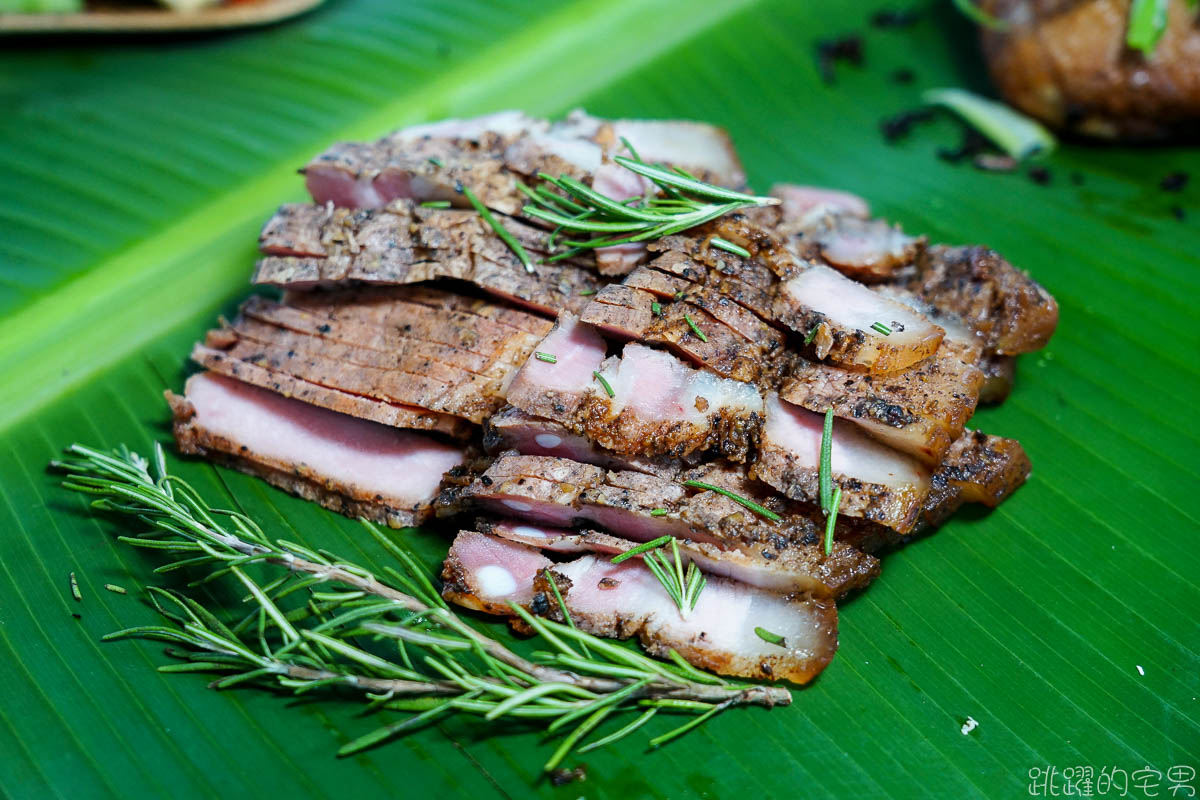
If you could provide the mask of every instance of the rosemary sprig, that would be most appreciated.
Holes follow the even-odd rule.
[[[832,487],[832,449],[834,414],[833,409],[828,408],[825,415],[822,436],[818,478],[819,482],[819,497],[821,509],[826,514],[826,527],[824,541],[824,551],[827,556],[831,554],[838,510],[842,494],[841,486]]]
[[[744,248],[720,237],[712,237],[709,241],[710,245],[719,249],[747,258],[751,256],[750,252]]]
[[[484,220],[515,254],[528,273],[534,273],[534,268],[530,257],[522,245],[499,223],[491,212],[478,198],[469,187],[463,186],[462,191],[472,205]]]
[[[402,566],[379,575],[327,552],[268,537],[254,520],[239,512],[214,508],[184,481],[168,473],[161,447],[155,449],[153,463],[123,447],[110,453],[74,444],[54,467],[67,472],[64,487],[93,497],[94,510],[130,516],[150,529],[118,541],[177,557],[156,571],[201,570],[191,588],[225,577],[243,590],[252,611],[239,621],[229,621],[188,593],[150,586],[150,599],[165,623],[128,629],[106,636],[107,640],[134,638],[167,641],[179,663],[159,668],[167,672],[220,672],[213,688],[253,685],[281,687],[295,693],[340,691],[360,695],[370,711],[387,710],[408,714],[345,745],[338,754],[352,754],[405,734],[448,715],[467,715],[486,721],[520,719],[566,736],[544,767],[552,770],[603,720],[612,715],[640,711],[638,719],[592,744],[609,743],[630,734],[648,719],[647,709],[696,713],[692,722],[652,741],[661,742],[682,734],[700,720],[732,704],[787,705],[791,693],[781,688],[727,683],[706,675],[704,682],[682,669],[560,623],[536,617],[517,605],[512,608],[541,638],[548,650],[527,660],[469,624],[446,606],[427,572],[409,552],[369,522],[363,526]],[[281,574],[264,584],[251,577],[248,566],[277,569]]]
[[[684,486],[703,489],[715,492],[724,496],[760,515],[776,523],[782,519],[780,515],[749,499],[721,487],[695,480],[688,480],[683,482]]]
[[[545,186],[524,192],[532,202],[522,209],[525,214],[556,226],[551,240],[564,231],[591,237],[564,240],[567,250],[548,259],[553,260],[568,257],[586,249],[658,239],[704,223],[745,207],[772,205],[781,202],[775,198],[754,196],[706,183],[678,170],[674,171],[644,163],[630,147],[632,158],[614,156],[616,163],[650,180],[659,190],[658,195],[623,202],[607,197],[575,179],[564,175],[557,178],[540,172],[538,178],[563,193],[558,195]],[[748,257],[749,252],[726,240],[712,239],[711,244]]]
[[[630,558],[641,555],[646,566],[663,586],[680,611],[681,617],[685,619],[694,608],[700,595],[707,583],[707,579],[691,560],[685,570],[676,537],[666,535],[637,546],[614,557],[610,563],[618,564]],[[669,558],[665,548],[660,546],[669,544],[672,552]]]

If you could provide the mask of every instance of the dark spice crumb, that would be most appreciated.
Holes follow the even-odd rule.
[[[920,20],[922,14],[918,9],[881,9],[871,16],[871,25],[878,28],[902,28],[911,26]]]
[[[1189,174],[1180,170],[1167,174],[1161,181],[1160,186],[1162,190],[1170,192],[1179,192],[1185,187],[1189,180]]]
[[[864,50],[862,37],[857,35],[847,35],[834,38],[820,40],[815,44],[818,69],[823,80],[827,85],[835,82],[835,67],[837,62],[844,61],[860,67],[863,62],[863,54]]]
[[[974,157],[986,151],[990,148],[989,140],[973,128],[964,126],[962,139],[958,147],[954,149],[944,148],[939,148],[937,152],[938,157],[948,162],[956,163],[965,159]]]
[[[534,594],[531,602],[530,609],[535,615],[544,615],[549,609],[549,602],[545,592],[538,592]]]
[[[884,118],[880,123],[880,130],[885,140],[889,143],[893,143],[907,136],[916,124],[926,122],[933,119],[934,113],[932,109],[922,108],[899,113],[891,117]]]
[[[481,475],[479,478],[480,482],[485,486],[491,486],[493,483],[493,479],[486,475]]]
[[[1030,168],[1028,173],[1031,180],[1038,185],[1048,185],[1051,180],[1051,174],[1048,168],[1041,166],[1035,166]]]
[[[1175,219],[1181,221],[1185,220],[1186,216],[1184,209],[1180,205],[1176,205],[1171,208],[1171,212]]]
[[[562,786],[577,781],[582,781],[586,779],[586,772],[585,767],[581,766],[573,769],[559,768],[551,771],[550,776],[551,783],[555,786]]]
[[[892,81],[897,84],[905,85],[913,83],[916,76],[915,71],[910,68],[905,67],[894,70],[891,75]]]
[[[72,612],[72,617],[77,620],[79,620],[82,618],[80,613],[74,612]]]

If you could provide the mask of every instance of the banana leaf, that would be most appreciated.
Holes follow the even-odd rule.
[[[1065,770],[1087,766],[1119,788],[1119,769],[1166,795],[1176,770],[1200,763],[1200,489],[1195,414],[1200,346],[1200,180],[1169,194],[1158,183],[1170,171],[1200,172],[1197,150],[1066,144],[1047,160],[1048,186],[1024,173],[990,174],[937,158],[935,150],[957,144],[957,124],[941,118],[892,146],[879,135],[879,118],[917,105],[921,90],[945,85],[987,91],[970,24],[937,3],[908,29],[871,28],[872,7],[832,0],[744,2],[335,0],[313,14],[269,30],[167,39],[10,41],[0,55],[0,633],[0,791],[13,797],[414,796],[528,797],[1026,796],[1051,767],[1061,793]],[[336,748],[378,725],[351,702],[280,697],[256,690],[209,691],[204,677],[156,672],[168,659],[149,642],[100,643],[106,632],[153,621],[142,587],[164,582],[154,559],[114,541],[120,525],[93,515],[45,467],[70,442],[139,448],[170,439],[162,390],[181,387],[188,345],[247,293],[257,228],[279,203],[304,197],[295,168],[335,139],[372,137],[406,123],[513,107],[554,115],[581,104],[599,115],[698,118],[729,128],[757,187],[781,179],[842,187],[866,195],[879,213],[937,241],[989,244],[1032,273],[1061,301],[1061,328],[1047,349],[1021,360],[1016,391],[1005,405],[978,413],[974,426],[1023,441],[1036,467],[1029,484],[994,513],[964,513],[941,530],[885,557],[881,580],[842,607],[840,652],[831,667],[786,708],[730,711],[655,752],[636,736],[567,762],[586,765],[586,780],[559,789],[539,774],[549,747],[534,731],[450,722],[352,758],[335,759]],[[249,513],[281,535],[379,566],[387,561],[354,523],[232,472],[185,460],[176,467],[203,492]],[[837,64],[835,83],[824,83],[813,55],[816,40],[854,32],[865,36],[864,64]],[[439,531],[404,532],[426,562],[436,565],[447,545]],[[659,718],[646,727],[654,735],[677,723]],[[911,85],[892,79],[901,68],[916,74]]]

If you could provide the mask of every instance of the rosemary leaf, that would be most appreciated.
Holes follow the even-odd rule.
[[[1130,48],[1140,50],[1144,57],[1150,57],[1166,30],[1168,22],[1168,0],[1133,0],[1129,15],[1129,19],[1126,35],[1126,43]]]
[[[778,514],[755,502],[721,487],[695,480],[688,480],[683,482],[684,486],[712,491],[722,495],[747,508],[765,518],[775,522],[781,521],[782,517]]]
[[[537,360],[552,364],[557,363],[557,357],[556,355],[539,351],[535,351],[534,356]]]
[[[611,398],[615,396],[615,394],[610,384],[599,371],[593,371],[593,378],[599,382],[607,395]]]
[[[534,273],[532,261],[523,246],[499,223],[491,212],[477,197],[469,187],[463,186],[463,193],[481,216],[517,257],[528,273]]]
[[[785,637],[760,627],[756,626],[753,631],[759,638],[769,643],[783,647],[786,643]]]
[[[827,513],[832,499],[832,472],[831,463],[834,419],[833,408],[828,408],[825,415],[821,444],[819,468],[819,500],[821,509]]]
[[[747,258],[751,256],[750,252],[744,248],[725,239],[717,237],[712,237],[709,241],[710,245],[734,254]]]
[[[690,314],[685,313],[684,316],[687,323],[693,332],[702,342],[707,343],[709,340],[706,334],[700,329],[695,321]]]
[[[892,330],[890,327],[880,322],[873,322],[870,327],[873,330],[885,336],[891,335]]]
[[[830,507],[827,513],[826,527],[824,541],[824,550],[826,557],[832,553],[834,535],[838,511],[842,494],[842,490],[840,486],[835,488],[832,497]]]

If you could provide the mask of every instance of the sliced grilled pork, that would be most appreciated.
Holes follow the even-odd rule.
[[[197,348],[197,360],[215,365],[229,375],[237,368],[247,380],[269,378],[279,373],[341,393],[358,396],[390,406],[421,409],[478,423],[503,405],[503,388],[551,324],[533,315],[430,289],[404,288],[352,291],[291,296],[288,306],[252,297],[234,323],[208,336],[208,346]],[[311,399],[329,402],[330,396],[313,395]],[[256,365],[265,369],[265,374],[241,365]],[[355,410],[360,404],[339,406],[339,410]],[[219,353],[210,345],[220,343]]]
[[[983,247],[955,247],[937,246],[930,248],[919,261],[917,274],[906,284],[907,288],[933,307],[958,316],[980,337],[989,353],[1011,355],[1029,352],[1045,346],[1057,326],[1058,310],[1056,301],[1045,289],[993,251]]]
[[[778,318],[794,330],[811,337],[819,358],[828,358],[836,363],[880,373],[900,371],[928,357],[936,351],[944,335],[944,330],[910,308],[881,296],[829,267],[814,265],[783,283],[776,299],[775,310]],[[890,332],[885,333],[872,326],[883,325]]]
[[[535,550],[506,539],[471,531],[460,531],[450,549],[441,572],[443,597],[461,606],[492,614],[512,615],[509,602],[528,607],[533,601],[535,576],[552,566],[552,562]]]
[[[682,458],[692,453],[709,451],[736,459],[746,459],[761,419],[761,399],[753,386],[692,369],[673,356],[636,344],[626,345],[620,357],[604,358],[606,346],[596,330],[564,313],[553,331],[535,350],[555,358],[553,363],[534,356],[526,362],[508,390],[508,402],[525,412],[560,423],[613,452],[638,456]]]
[[[932,466],[939,463],[974,411],[985,377],[979,368],[963,362],[955,348],[944,342],[934,355],[904,371],[884,376],[849,371],[822,363],[796,359],[789,369],[789,377],[781,387],[780,398],[816,413],[832,408],[836,416],[855,423],[877,439]]]
[[[994,356],[984,357],[980,363],[980,368],[986,378],[980,392],[979,402],[988,405],[994,405],[1002,403],[1006,400],[1011,392],[1015,381],[1016,361],[1016,356]]]
[[[678,474],[682,465],[676,460],[662,458],[654,459],[623,455],[603,450],[585,437],[575,433],[559,423],[533,416],[510,406],[499,411],[485,422],[483,447],[489,452],[495,454],[505,450],[514,450],[524,455],[547,456],[565,458],[614,470],[630,470],[669,478]]]
[[[904,533],[913,530],[930,489],[930,472],[922,464],[870,438],[851,423],[835,419],[833,433],[831,466],[833,483],[843,489],[838,513],[874,521]],[[794,499],[816,502],[819,498],[818,477],[824,417],[783,401],[773,394],[767,397],[767,412],[758,459],[751,474]]]
[[[814,513],[788,508],[778,524],[762,518],[719,492],[685,487],[681,483],[631,471],[613,471],[556,458],[509,455],[503,455],[467,488],[445,492],[441,504],[459,512],[467,503],[507,517],[563,529],[578,524],[595,524],[627,540],[647,541],[667,534],[687,542],[688,554],[710,573],[726,575],[746,583],[784,591],[806,591],[818,596],[835,596],[868,584],[878,573],[878,562],[839,540],[827,557],[819,543],[818,527],[824,525]],[[712,484],[726,489],[731,485],[710,469],[698,474]],[[751,498],[756,495],[743,484],[732,484]]]
[[[870,214],[870,207],[866,200],[854,194],[829,188],[782,183],[771,186],[770,195],[779,198],[782,202],[779,208],[780,215],[785,221],[803,223],[815,216],[827,214],[847,214],[866,219]]]
[[[423,436],[346,416],[212,373],[200,373],[189,378],[183,397],[166,392],[173,412],[176,441],[181,452],[202,455],[260,477],[277,486],[336,511],[398,527],[416,524],[427,518],[445,472],[463,462],[463,450]]]
[[[602,284],[589,264],[569,261],[538,265],[532,275],[476,211],[419,208],[407,201],[395,201],[383,209],[353,211],[308,205],[284,205],[263,229],[259,244],[266,257],[257,263],[254,283],[298,290],[347,284],[398,285],[445,278],[467,281],[500,298],[553,315],[564,309],[577,311]],[[546,233],[506,217],[499,221],[535,257],[545,249]]]
[[[789,241],[794,251],[803,258],[826,262],[846,276],[862,282],[871,283],[892,279],[900,270],[913,264],[927,242],[924,238],[907,236],[900,228],[879,219],[867,220],[852,214],[826,214],[800,227],[789,226],[786,230],[790,235]]]
[[[695,607],[685,619],[651,571],[635,559],[614,566],[607,558],[585,557],[553,567],[552,574],[575,625],[593,634],[613,638],[636,636],[649,653],[665,657],[672,648],[691,664],[725,675],[806,683],[830,662],[837,648],[837,620],[834,602],[785,597],[718,577],[710,578]],[[777,645],[767,641],[754,631],[758,627],[782,638]],[[551,589],[543,575],[535,581],[535,590],[544,593]],[[557,604],[547,602],[547,614],[562,619]]]
[[[933,474],[931,481],[932,490],[924,505],[923,522],[931,527],[942,523],[964,503],[978,503],[993,509],[1023,484],[1031,472],[1031,464],[1020,443],[1015,440],[968,430],[954,443],[943,462]]]

